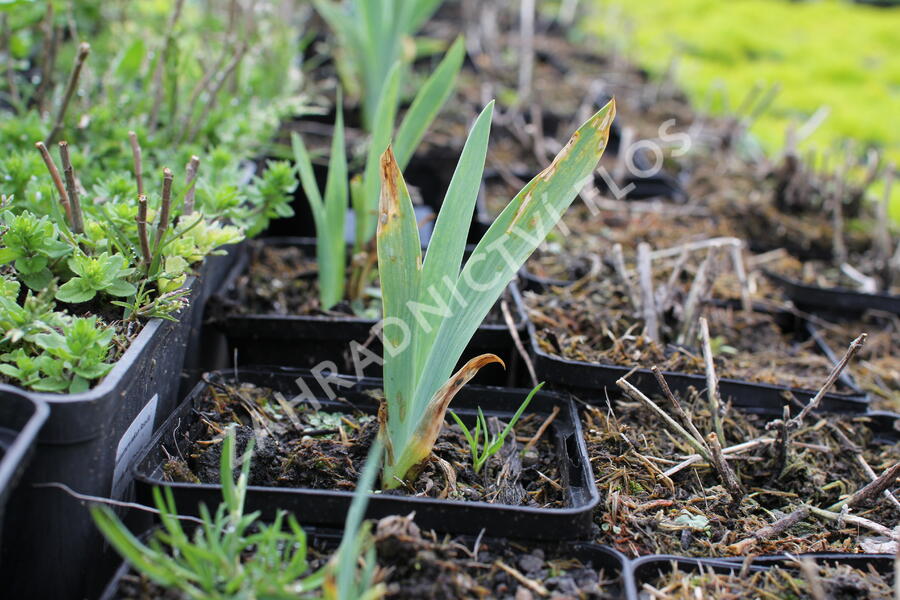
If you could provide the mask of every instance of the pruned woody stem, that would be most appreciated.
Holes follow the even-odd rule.
[[[462,386],[484,366],[501,360],[490,354],[471,359],[454,375],[453,371],[476,330],[523,263],[546,236],[591,177],[605,149],[616,105],[613,100],[586,121],[575,133],[549,166],[523,187],[493,223],[463,266],[465,237],[459,234],[469,228],[486,158],[493,104],[488,104],[472,126],[438,216],[424,262],[411,199],[391,147],[384,152],[380,160],[381,186],[376,242],[384,313],[383,325],[385,401],[379,413],[380,433],[387,450],[381,486],[392,489],[405,482],[430,455],[450,402]]]

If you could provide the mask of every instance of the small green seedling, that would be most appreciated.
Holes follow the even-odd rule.
[[[469,429],[455,412],[450,410],[450,414],[461,429],[469,445],[473,461],[473,469],[477,474],[490,457],[497,453],[503,445],[507,436],[512,430],[536,393],[543,387],[544,381],[533,388],[499,436],[495,434],[488,437],[488,426],[482,410],[479,405],[474,432]],[[484,433],[483,448],[480,444],[482,431]]]
[[[213,516],[204,504],[200,506],[200,523],[191,536],[182,527],[171,488],[154,488],[153,494],[162,525],[146,543],[134,536],[108,506],[95,505],[90,508],[93,519],[106,538],[134,569],[158,585],[179,592],[189,600],[214,600],[256,598],[324,598],[328,600],[373,600],[383,595],[384,585],[373,583],[376,564],[371,534],[363,520],[369,490],[374,481],[381,456],[380,443],[374,445],[367,460],[347,518],[344,537],[332,561],[320,568],[312,571],[308,558],[307,536],[294,515],[279,510],[271,525],[259,522],[259,512],[244,513],[254,440],[247,443],[237,480],[233,479],[235,464],[235,433],[232,425],[223,439],[220,467],[223,500]]]

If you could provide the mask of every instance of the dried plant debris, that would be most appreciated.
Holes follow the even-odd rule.
[[[595,599],[620,598],[619,573],[606,571],[601,566],[580,561],[572,555],[571,549],[537,548],[513,542],[488,540],[471,545],[421,532],[408,517],[388,517],[379,521],[375,534],[379,563],[382,567],[389,598],[417,600],[421,598],[447,599],[467,598],[528,599],[541,597]]]
[[[875,439],[865,416],[807,414],[800,423],[798,417],[778,419],[726,409],[720,419],[722,436],[709,435],[717,429],[708,395],[695,392],[678,402],[676,397],[616,402],[616,409],[588,406],[583,417],[589,456],[603,500],[596,513],[597,539],[632,556],[659,553],[712,557],[717,556],[835,551],[846,552],[896,551],[900,528],[891,529],[900,521],[900,504],[897,499],[900,445]],[[869,485],[883,474],[885,479],[875,489]]]
[[[255,439],[250,485],[352,491],[378,428],[374,415],[363,413],[347,403],[339,410],[290,401],[278,392],[251,384],[214,381],[204,392],[194,407],[197,418],[184,434],[189,445],[178,444],[184,454],[171,457],[164,466],[165,477],[174,481],[219,483],[220,444],[226,425],[237,422],[237,450],[242,452],[249,440]],[[394,493],[545,508],[564,507],[567,502],[561,482],[555,446],[546,432],[522,454],[526,445],[538,432],[543,420],[538,414],[526,413],[515,426],[515,435],[507,438],[508,445],[515,439],[516,451],[502,451],[491,457],[479,473],[474,473],[468,444],[459,426],[446,422],[430,459],[412,484]]]
[[[668,273],[657,273],[653,297],[657,322],[656,338],[647,329],[641,294],[634,273],[622,275],[620,269],[603,264],[595,276],[564,288],[552,287],[542,294],[526,293],[524,297],[531,320],[537,325],[537,343],[545,352],[570,359],[620,366],[658,365],[662,370],[701,374],[705,371],[698,335],[697,321],[702,315],[708,319],[717,374],[721,377],[807,389],[815,389],[832,365],[811,339],[804,339],[792,319],[780,313],[745,311],[729,306],[717,306],[703,302],[709,294],[697,290],[697,282],[701,282],[700,290],[709,288],[709,281],[703,286],[702,265],[692,273],[685,268],[672,283]]]
[[[799,566],[780,566],[764,570],[738,571],[718,571],[708,567],[701,567],[699,571],[683,571],[673,564],[670,570],[659,571],[657,577],[650,581],[641,582],[640,596],[641,600],[695,600],[699,598],[715,598],[719,600],[736,600],[748,598],[759,598],[803,600],[822,600],[826,598],[866,600],[889,600],[894,598],[890,573],[880,573],[871,566],[867,569],[855,568],[846,564],[834,563],[814,564]]]
[[[865,331],[869,334],[865,347],[861,349],[856,360],[848,368],[849,373],[853,376],[857,385],[870,395],[872,409],[900,412],[900,317],[891,314],[870,312],[858,320],[833,323],[818,318],[815,324],[828,346],[835,351],[842,347],[854,332]]]

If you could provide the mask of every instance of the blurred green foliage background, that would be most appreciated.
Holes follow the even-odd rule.
[[[823,105],[831,111],[825,121],[800,148],[833,149],[848,139],[856,139],[864,146],[877,146],[886,158],[900,166],[900,65],[900,8],[882,8],[860,5],[847,0],[595,0],[594,14],[588,23],[589,29],[657,76],[665,72],[675,57],[675,78],[698,108],[718,113],[732,111],[756,84],[780,84],[780,92],[769,110],[753,124],[751,131],[771,154],[783,147],[786,128],[793,122],[801,125]],[[900,219],[900,186],[895,186],[892,206],[894,216]]]

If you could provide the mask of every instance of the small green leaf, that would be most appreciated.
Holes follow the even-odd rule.
[[[137,288],[132,284],[122,279],[118,279],[102,290],[108,294],[121,297],[128,297],[133,295],[137,292]]]
[[[88,285],[83,278],[77,277],[70,280],[64,284],[57,290],[56,297],[59,301],[75,304],[89,301],[95,297],[96,291]]]

